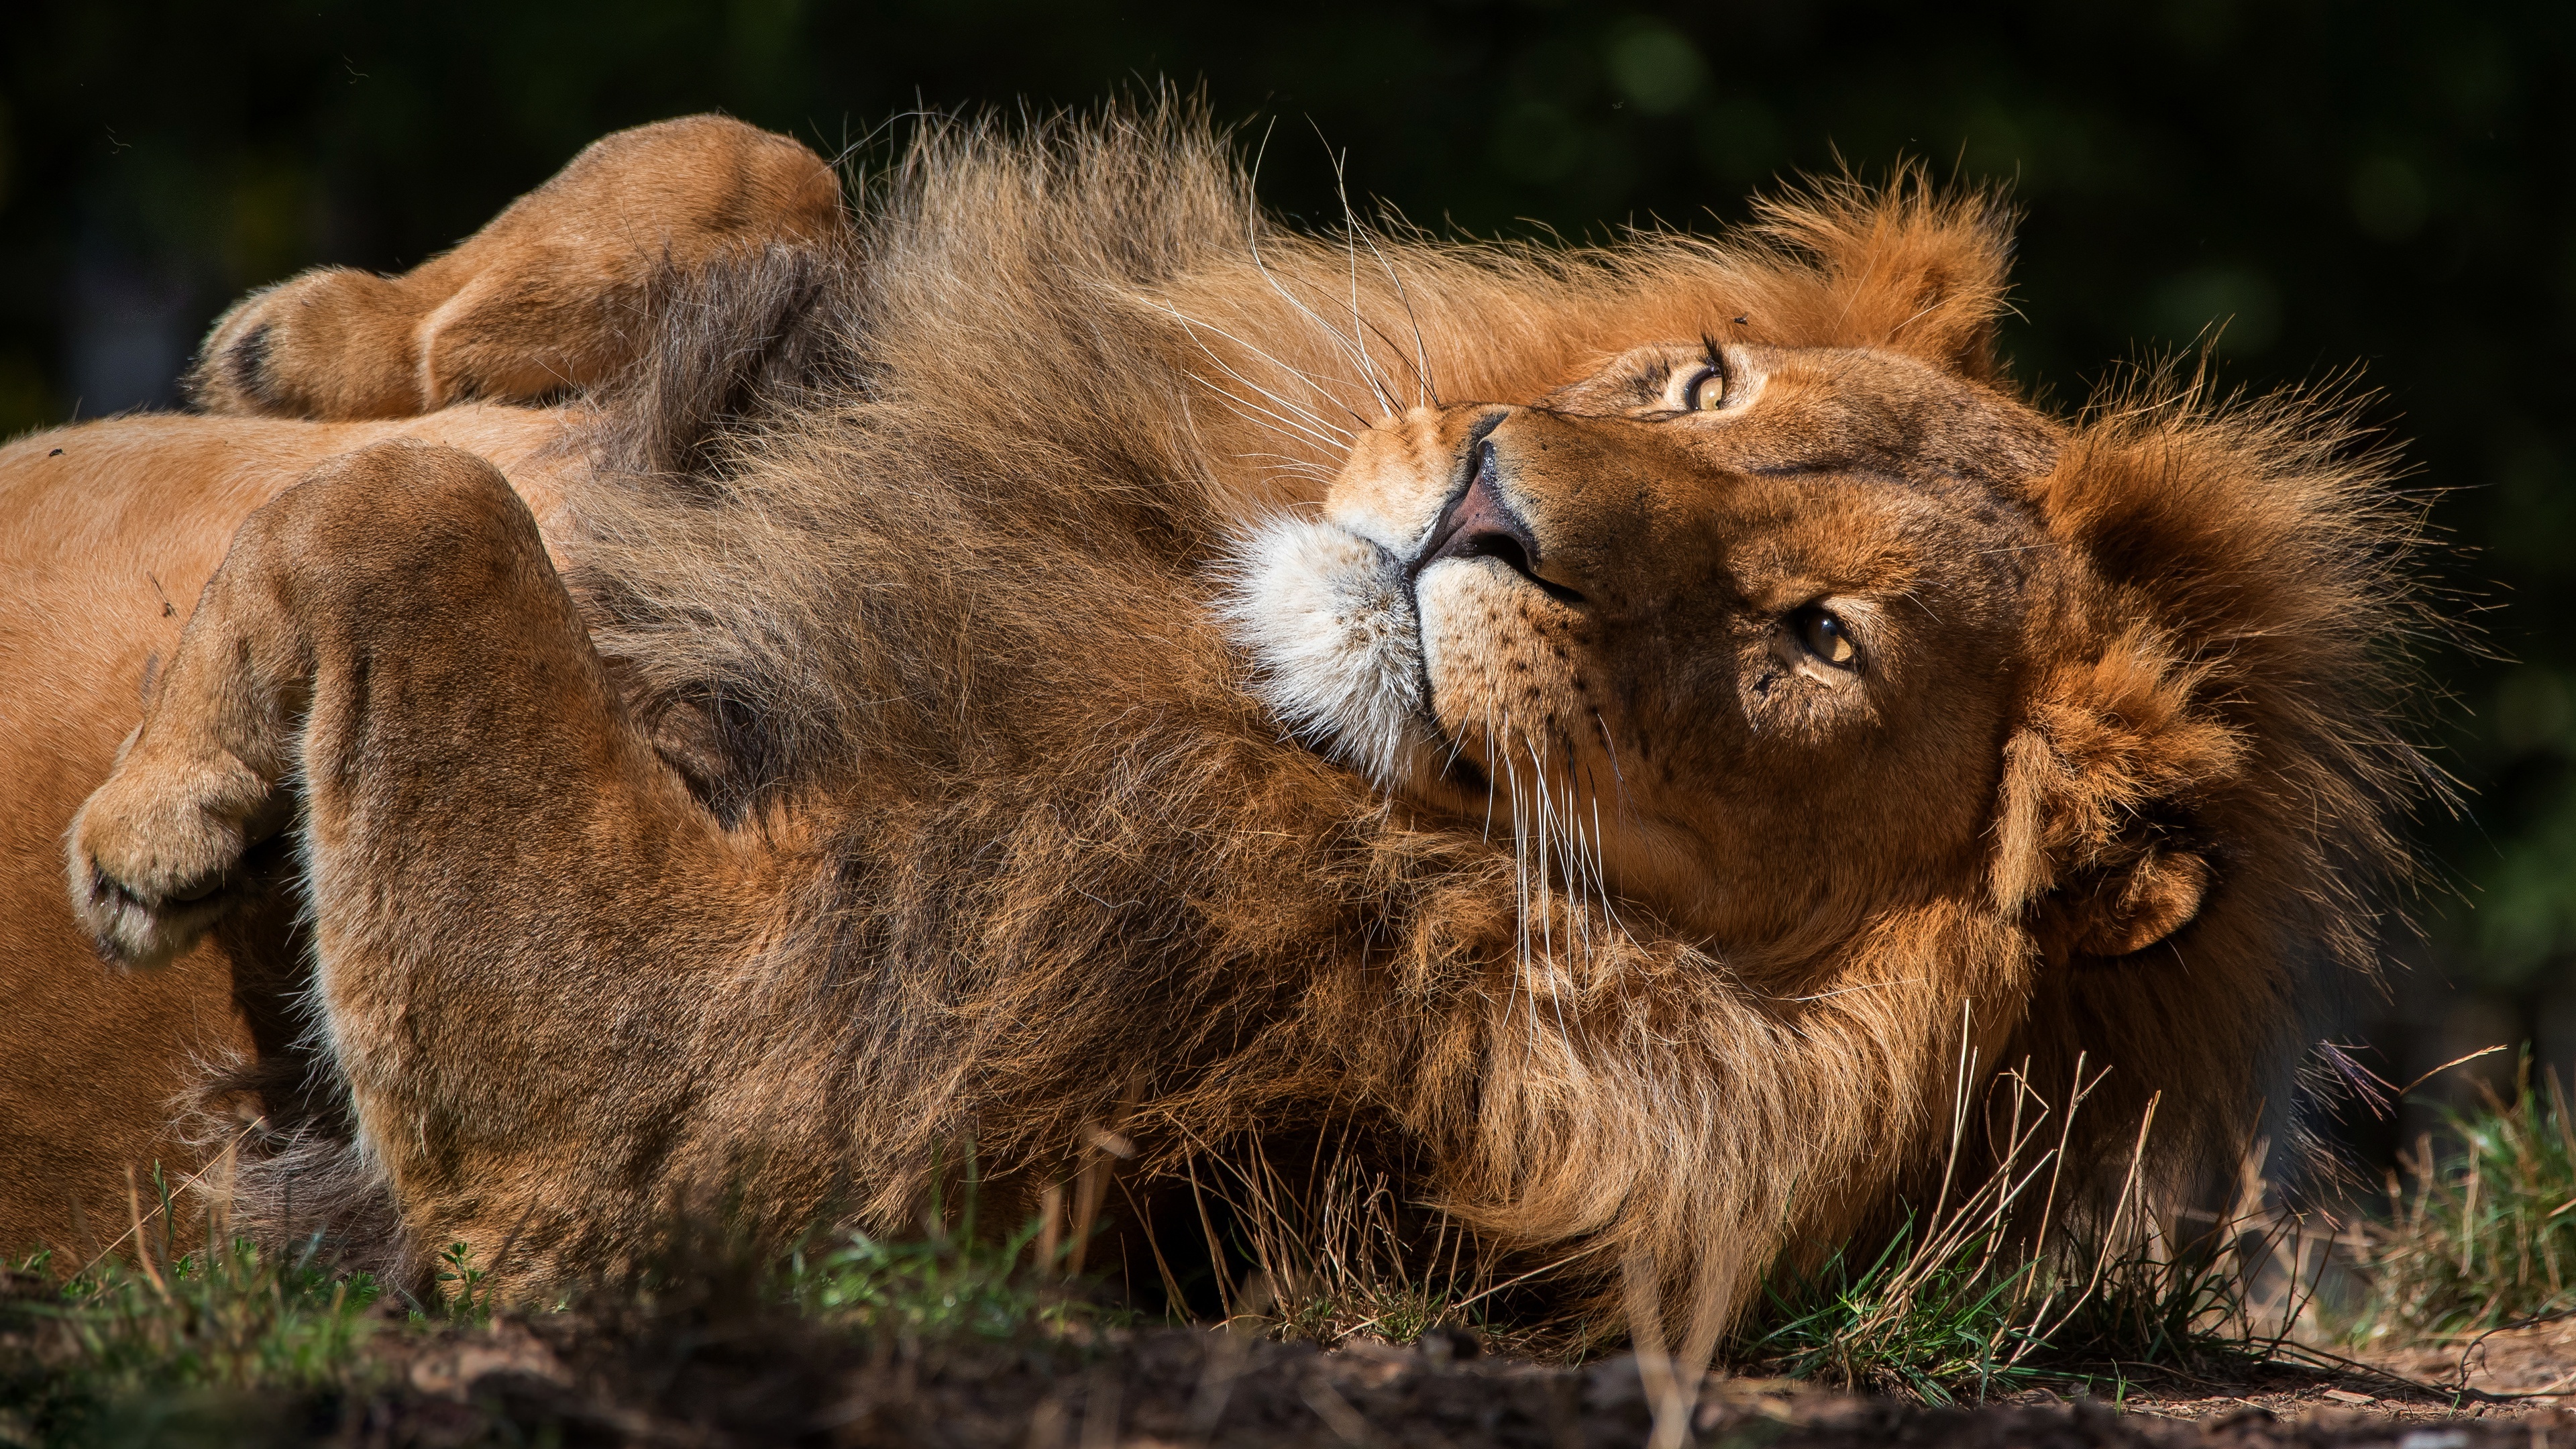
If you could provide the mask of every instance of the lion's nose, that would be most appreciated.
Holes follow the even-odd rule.
[[[1414,565],[1415,574],[1444,559],[1496,558],[1563,603],[1581,603],[1582,594],[1543,576],[1541,552],[1537,538],[1523,518],[1510,505],[1500,479],[1494,442],[1488,437],[1478,442],[1468,487],[1448,505],[1432,529]]]

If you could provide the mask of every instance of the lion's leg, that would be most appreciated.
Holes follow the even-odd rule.
[[[73,903],[106,953],[145,963],[165,958],[201,929],[251,844],[297,819],[325,1041],[349,1087],[359,1135],[414,1242],[432,1250],[461,1239],[488,1265],[511,1244],[510,1276],[541,1278],[622,1256],[681,1191],[721,1191],[722,1156],[806,1151],[706,1124],[735,1076],[759,977],[742,966],[795,896],[804,868],[773,832],[727,832],[700,806],[624,715],[524,505],[487,462],[452,448],[392,442],[334,460],[251,516],[201,597],[137,736],[74,823],[70,845]],[[814,1103],[779,1103],[785,1123],[815,1119]]]
[[[731,249],[823,245],[846,231],[836,177],[824,160],[794,141],[724,117],[700,116],[640,127],[603,138],[456,248],[395,278],[340,267],[318,268],[237,303],[211,330],[189,379],[196,402],[209,411],[333,420],[408,416],[467,399],[525,403],[605,380],[631,362],[647,337],[648,282],[664,265],[687,271]]]

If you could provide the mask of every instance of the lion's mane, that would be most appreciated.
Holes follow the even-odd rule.
[[[1976,896],[1873,927],[1842,950],[1879,989],[1798,1000],[1762,969],[1626,909],[1544,1011],[1532,1010],[1511,845],[1392,802],[1297,738],[1264,705],[1222,622],[1231,548],[1261,509],[1316,489],[1335,461],[1312,419],[1405,387],[1412,357],[1453,396],[1531,399],[1638,336],[1694,337],[1713,313],[1755,312],[1780,342],[1898,346],[1980,373],[2001,303],[2007,236],[1991,198],[1840,186],[1780,203],[1734,244],[1655,234],[1595,253],[1440,241],[1403,231],[1300,238],[1264,220],[1226,143],[1183,112],[1034,127],[934,126],[864,197],[846,250],[772,250],[668,280],[644,374],[598,399],[591,480],[574,491],[571,582],[638,716],[721,816],[834,862],[763,961],[775,1010],[741,1032],[805,1042],[825,1114],[812,1160],[744,1164],[752,1207],[785,1232],[830,1206],[877,1225],[907,1218],[941,1156],[970,1141],[1002,1194],[1066,1178],[1105,1125],[1136,1145],[1140,1191],[1192,1153],[1353,1120],[1415,1172],[1404,1186],[1515,1246],[1654,1265],[1673,1290],[1740,1304],[1779,1254],[1810,1255],[1865,1221],[1945,1150],[1963,996],[2008,997],[2022,1021],[1982,1073],[2029,1058],[2038,1084],[2108,1070],[2077,1133],[2126,1149],[2149,1095],[2162,1093],[2147,1177],[2178,1193],[2243,1135],[2324,1001],[2371,968],[2385,888],[2408,871],[2396,824],[2426,777],[2405,737],[2408,518],[2388,492],[2390,465],[2330,409],[2294,399],[2227,408],[2164,373],[2141,378],[2067,423],[2061,458],[2029,503],[2081,568],[2060,608],[2068,652],[2022,680],[2024,731],[2003,743],[1990,877]],[[2198,920],[2147,960],[2048,965],[2036,922],[2122,848],[2124,821],[2150,803],[2206,844],[2220,880]]]

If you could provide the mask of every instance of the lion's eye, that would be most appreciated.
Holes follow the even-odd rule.
[[[1792,618],[1792,626],[1802,644],[1821,661],[1840,667],[1850,667],[1856,658],[1857,650],[1843,621],[1830,611],[1817,606],[1799,610]]]
[[[1726,383],[1723,374],[1713,367],[1702,369],[1686,386],[1683,395],[1685,410],[1697,411],[1714,410],[1722,404],[1726,394]]]

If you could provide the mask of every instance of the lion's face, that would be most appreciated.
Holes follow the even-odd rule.
[[[2042,529],[2010,485],[2046,469],[2055,447],[2049,427],[2017,404],[1893,352],[1689,345],[1642,347],[1532,407],[1468,405],[1418,410],[1363,434],[1327,498],[1324,521],[1275,524],[1255,540],[1236,611],[1274,707],[1392,791],[1442,810],[1489,816],[1577,890],[1603,885],[1722,940],[1775,940],[1799,926],[1835,923],[1979,869]]]

